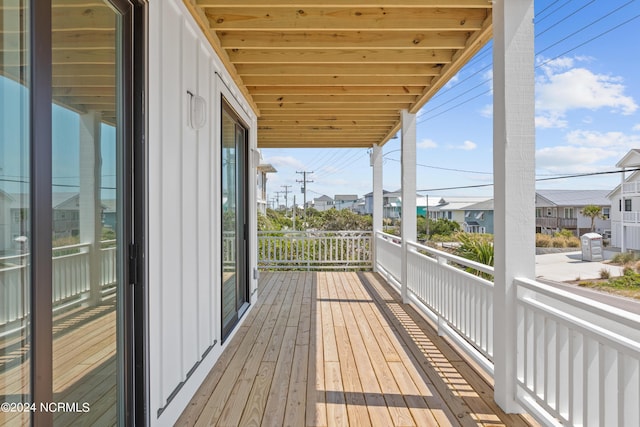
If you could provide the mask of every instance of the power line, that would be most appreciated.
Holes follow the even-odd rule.
[[[540,182],[545,181],[565,179],[574,178],[579,178],[593,176],[612,174],[629,172],[640,171],[640,168],[631,168],[631,169],[608,171],[594,172],[578,174],[559,176],[558,177],[540,178],[535,179],[535,182]],[[443,191],[448,190],[467,189],[489,187],[494,185],[494,183],[487,184],[483,184],[464,186],[448,187],[427,189],[415,190],[418,192],[424,192]]]
[[[493,175],[493,173],[491,172],[487,172],[468,170],[441,167],[416,163],[417,166],[434,169],[441,170],[466,173],[480,174],[489,175]],[[396,162],[401,163],[401,161],[396,159],[386,159]]]

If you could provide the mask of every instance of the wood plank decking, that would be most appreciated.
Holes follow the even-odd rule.
[[[493,401],[493,391],[489,383],[434,331],[428,322],[410,306],[401,303],[397,295],[376,273],[339,273],[329,272],[309,273],[288,272],[262,274],[259,300],[177,423],[181,426],[203,425],[236,426],[323,426],[346,425],[356,426],[377,425],[381,426],[492,425],[522,426],[532,424],[528,418],[503,413]]]
[[[90,307],[79,307],[56,316],[53,325],[53,392],[54,402],[88,403],[90,408],[89,412],[55,412],[54,423],[58,425],[77,425],[112,426],[117,424],[116,399],[117,395],[116,384],[116,319],[115,300],[111,299],[99,305]],[[23,356],[29,352],[29,344],[21,338],[0,340],[0,402],[12,402],[29,401],[29,359]],[[0,412],[0,426],[30,426],[29,413],[7,412]]]

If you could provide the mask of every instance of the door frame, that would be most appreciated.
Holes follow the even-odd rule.
[[[122,338],[118,340],[118,360],[122,367],[123,386],[118,392],[119,401],[118,418],[128,425],[147,425],[148,396],[146,310],[147,305],[145,255],[146,218],[146,152],[144,145],[146,130],[145,96],[146,88],[146,3],[141,0],[107,0],[122,16],[122,38],[123,78],[119,89],[123,98],[123,126],[122,133],[125,137],[122,174],[122,215],[124,219],[122,242],[122,276],[128,283],[121,284],[123,293]],[[31,293],[30,308],[31,323],[30,375],[31,401],[38,407],[43,403],[53,402],[52,238],[52,67],[52,0],[24,0],[29,9],[29,75],[30,183],[31,280],[29,284]],[[53,425],[53,412],[36,411],[31,414],[31,425]]]
[[[243,223],[239,229],[236,222],[236,290],[242,287],[245,300],[239,307],[237,295],[235,299],[236,307],[235,318],[225,325],[223,308],[224,294],[224,281],[223,276],[224,272],[221,265],[220,311],[221,331],[222,344],[235,328],[239,321],[247,310],[250,304],[249,258],[250,252],[249,220],[250,222],[249,207],[249,184],[248,173],[250,165],[249,160],[249,147],[250,128],[234,107],[232,99],[227,96],[223,92],[220,97],[220,146],[219,153],[222,153],[223,115],[228,113],[234,120],[235,124],[234,135],[235,140],[238,125],[244,130],[244,141],[241,147],[238,147],[236,139],[236,147],[237,157],[242,161],[235,164],[241,166],[241,170],[236,170],[236,184],[238,203],[236,207],[236,219],[239,213]],[[224,214],[221,211],[221,222]],[[223,242],[221,239],[221,254]],[[222,185],[222,178],[219,184]]]

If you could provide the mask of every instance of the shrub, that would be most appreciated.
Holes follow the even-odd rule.
[[[603,268],[602,268],[599,273],[601,279],[608,279],[611,277],[611,273],[609,269]]]
[[[571,248],[579,248],[581,245],[580,239],[574,236],[571,237],[567,239],[567,246]]]
[[[564,237],[554,237],[551,241],[551,243],[552,247],[557,248],[563,248],[567,247],[567,239]]]
[[[636,261],[637,259],[635,254],[631,252],[628,252],[624,253],[619,253],[614,256],[611,261],[611,262],[615,264],[619,264],[623,265]]]
[[[551,243],[552,237],[548,235],[538,233],[537,235],[536,233],[536,247],[551,247]]]
[[[560,230],[562,231],[556,232],[555,232],[553,236],[556,237],[563,237],[569,239],[567,238],[575,237],[574,233],[572,231],[565,229]]]

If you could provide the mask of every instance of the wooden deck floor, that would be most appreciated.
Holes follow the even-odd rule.
[[[179,420],[176,425],[264,426],[367,426],[503,425],[510,426],[530,425],[528,418],[504,414],[492,400],[493,392],[489,383],[468,364],[434,331],[423,317],[409,306],[401,304],[396,293],[375,273],[305,273],[288,272],[262,274],[259,300]]]
[[[55,412],[53,422],[57,425],[77,425],[112,426],[117,424],[116,402],[116,320],[115,301],[112,299],[99,305],[91,307],[80,307],[56,316],[53,325],[53,392],[54,402],[74,402],[89,403],[90,409],[89,413],[75,412]],[[0,340],[0,402],[29,402],[29,359],[22,357],[29,352],[29,344],[19,337]],[[0,426],[30,426],[29,413],[0,412]]]

